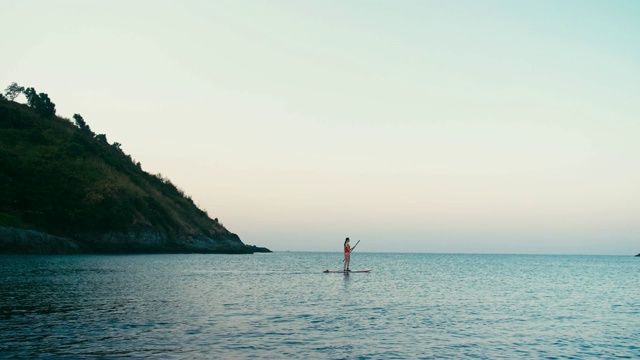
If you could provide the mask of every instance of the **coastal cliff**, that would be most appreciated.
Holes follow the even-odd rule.
[[[211,218],[165,176],[144,171],[141,164],[122,151],[119,142],[109,143],[105,134],[94,134],[89,126],[78,113],[73,116],[74,121],[56,116],[55,107],[47,95],[29,88],[29,105],[18,103],[0,96],[0,253],[68,254],[73,253],[232,253],[241,254],[270,251],[264,248],[244,244],[238,236],[225,228],[217,219]]]

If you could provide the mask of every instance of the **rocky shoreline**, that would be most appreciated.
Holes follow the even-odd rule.
[[[236,234],[231,233],[217,234],[215,238],[199,235],[182,235],[175,237],[169,237],[149,227],[133,229],[125,233],[111,233],[96,235],[76,235],[72,237],[64,237],[56,236],[37,231],[0,226],[0,253],[9,254],[122,254],[145,253],[209,253],[232,254],[250,254],[258,252],[272,252],[266,248],[244,244]]]

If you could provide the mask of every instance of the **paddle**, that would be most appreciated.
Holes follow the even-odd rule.
[[[359,244],[360,240],[356,241],[358,242],[352,247],[354,248],[351,248],[350,252],[351,252],[355,249],[358,244]]]

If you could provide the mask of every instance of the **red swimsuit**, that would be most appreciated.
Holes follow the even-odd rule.
[[[346,254],[350,252],[350,250],[349,246],[345,246],[344,249],[344,253]]]

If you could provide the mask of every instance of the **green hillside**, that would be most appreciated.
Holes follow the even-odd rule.
[[[216,219],[212,219],[168,179],[160,175],[148,174],[123,151],[118,143],[109,143],[106,136],[94,134],[81,116],[74,114],[74,121],[55,116],[55,106],[46,96],[47,104],[45,112],[33,100],[27,105],[11,101],[4,97],[0,98],[0,226],[31,230],[74,240],[86,252],[251,252],[268,250],[244,245],[236,235],[231,233]],[[136,243],[138,237],[148,239],[151,233],[157,239],[146,249],[144,242]],[[121,237],[125,240],[101,244],[101,240]],[[21,250],[3,248],[0,242],[0,252]],[[196,238],[200,245],[193,245]]]

